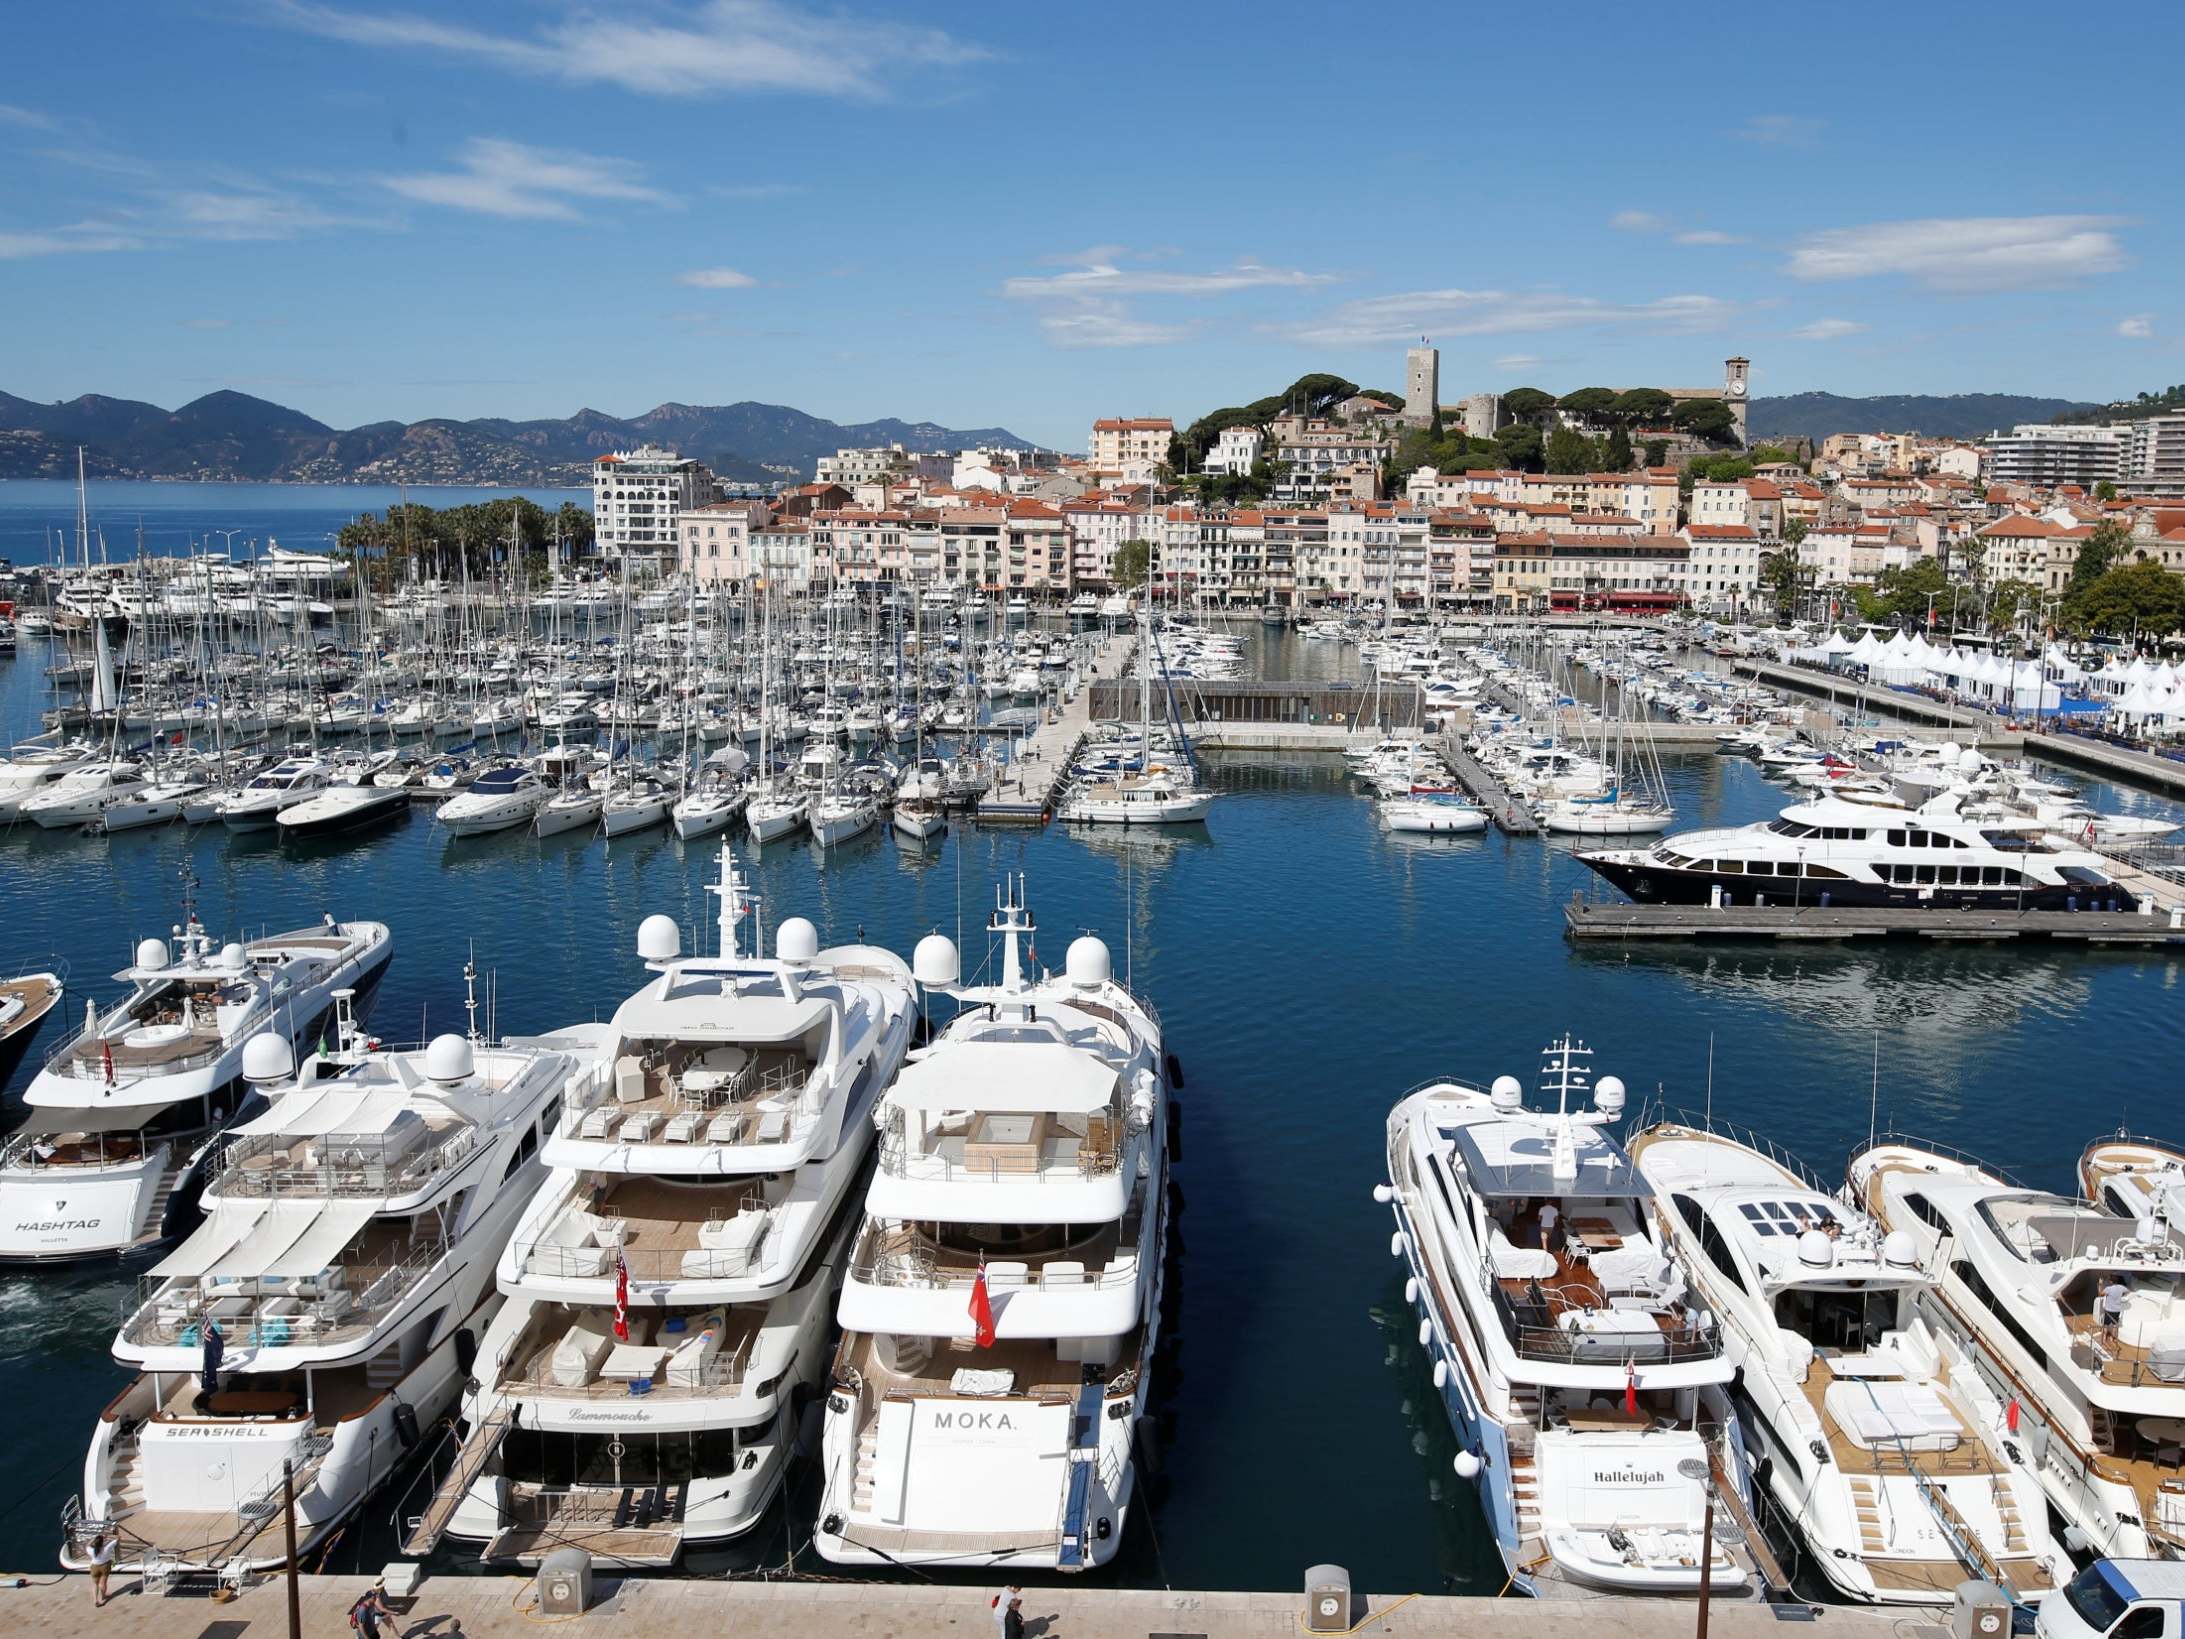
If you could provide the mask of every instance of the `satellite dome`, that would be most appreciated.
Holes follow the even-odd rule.
[[[819,945],[816,927],[807,918],[793,917],[784,921],[777,930],[776,949],[777,958],[784,963],[799,964],[810,963],[817,958]]]
[[[1798,1255],[1801,1263],[1809,1267],[1827,1268],[1834,1262],[1835,1246],[1831,1238],[1822,1229],[1812,1228],[1803,1232],[1798,1239]]]
[[[673,918],[663,914],[653,914],[641,920],[637,936],[637,949],[641,959],[650,962],[674,961],[680,955],[680,929]]]
[[[231,941],[223,946],[219,958],[221,967],[231,972],[242,972],[247,964],[247,954],[242,944]]]
[[[293,1048],[285,1036],[267,1030],[251,1038],[245,1045],[242,1058],[242,1074],[245,1080],[255,1084],[271,1084],[293,1079],[296,1069]]]
[[[1495,1079],[1491,1086],[1490,1095],[1493,1107],[1498,1111],[1509,1112],[1519,1109],[1522,1105],[1523,1091],[1522,1085],[1515,1076],[1503,1075]]]
[[[158,969],[168,965],[169,953],[166,943],[156,938],[147,938],[139,943],[135,948],[134,965],[139,968]]]
[[[1939,749],[1939,756],[1945,764],[1955,764],[1963,749],[1956,741],[1944,741]]]
[[[934,933],[923,937],[914,948],[913,973],[918,983],[928,988],[943,988],[953,986],[959,981],[960,969],[958,953],[954,942],[945,935]]]
[[[1599,1079],[1594,1088],[1594,1100],[1597,1108],[1602,1114],[1613,1117],[1621,1114],[1625,1106],[1626,1087],[1619,1077],[1607,1076]]]
[[[424,1071],[427,1079],[444,1086],[454,1086],[470,1079],[475,1071],[474,1052],[470,1042],[465,1036],[449,1033],[435,1037],[426,1047],[424,1059]]]
[[[1957,762],[1959,771],[1968,776],[1978,774],[1985,765],[1985,759],[1977,749],[1967,748],[1960,755]]]
[[[1916,1265],[1918,1258],[1917,1243],[1908,1231],[1900,1229],[1889,1232],[1883,1239],[1881,1250],[1883,1261],[1888,1265],[1906,1267]]]
[[[1066,977],[1073,987],[1086,990],[1097,989],[1109,981],[1112,970],[1110,952],[1104,941],[1094,936],[1086,935],[1078,938],[1069,945],[1066,956]]]

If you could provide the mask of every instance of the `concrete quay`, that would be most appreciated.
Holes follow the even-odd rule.
[[[547,1628],[605,1639],[681,1639],[723,1633],[754,1639],[988,1639],[995,1630],[988,1586],[853,1582],[832,1583],[641,1578],[596,1581],[591,1608],[576,1618],[541,1614],[529,1577],[437,1577],[391,1605],[397,1614],[382,1632],[405,1639],[511,1639]],[[279,1576],[260,1582],[226,1603],[212,1603],[200,1589],[149,1594],[120,1579],[106,1608],[94,1609],[87,1577],[71,1575],[0,1593],[0,1623],[14,1639],[280,1639],[288,1632],[285,1587]],[[1292,1639],[1306,1631],[1303,1588],[1289,1592],[1188,1592],[1075,1584],[1025,1589],[1026,1631],[1040,1639]],[[1485,1633],[1524,1639],[1688,1639],[1697,1615],[1692,1601],[1617,1599],[1555,1601],[1375,1594],[1354,1596],[1349,1633],[1403,1639],[1474,1639]],[[1710,1607],[1709,1630],[1720,1639],[1779,1639],[1785,1620],[1814,1621],[1834,1639],[1945,1639],[1947,1629],[1922,1611],[1724,1601]],[[303,1577],[299,1579],[300,1632],[315,1639],[350,1634],[346,1612],[372,1584],[366,1577]]]
[[[1832,674],[1744,659],[1731,660],[1732,671],[1770,685],[1849,707],[1955,730],[1960,739],[1984,749],[2018,749],[2026,737],[2002,717],[1882,686],[1868,685]]]
[[[1051,816],[1063,782],[1093,719],[1093,701],[1100,685],[1119,677],[1135,647],[1135,637],[1109,636],[1095,656],[1088,675],[1019,744],[1014,758],[992,789],[979,799],[970,817],[986,824],[1042,824]]]
[[[2041,732],[2025,736],[2026,751],[2047,760],[2102,774],[2170,796],[2185,797],[2185,762],[2128,747],[2121,747],[2082,735]]]

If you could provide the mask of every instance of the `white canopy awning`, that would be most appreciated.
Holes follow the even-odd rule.
[[[1115,1095],[1118,1074],[1091,1053],[1056,1042],[999,1042],[974,1040],[950,1045],[933,1056],[905,1067],[887,1099],[905,1110],[1010,1113],[1089,1113],[1109,1106]]]
[[[323,1204],[300,1236],[258,1273],[265,1276],[299,1277],[316,1274],[330,1266],[375,1214],[373,1204],[338,1201]]]
[[[194,1279],[208,1272],[248,1236],[268,1207],[265,1203],[220,1203],[195,1231],[148,1272],[155,1278]]]
[[[379,1089],[369,1090],[334,1089],[315,1095],[289,1095],[276,1101],[272,1109],[237,1130],[247,1135],[274,1134],[297,1137],[313,1137],[331,1133],[347,1135],[371,1135],[386,1132],[405,1111],[409,1096],[400,1090]]]
[[[272,1202],[242,1241],[218,1260],[217,1274],[236,1279],[256,1278],[269,1272],[309,1228],[322,1209],[322,1202]]]

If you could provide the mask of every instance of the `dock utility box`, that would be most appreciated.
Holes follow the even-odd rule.
[[[538,1610],[542,1616],[583,1616],[591,1601],[593,1564],[591,1554],[582,1548],[564,1547],[548,1553],[542,1562],[537,1581]]]
[[[2012,1624],[2012,1605],[2009,1596],[1995,1583],[1983,1580],[1969,1580],[1958,1584],[1952,1603],[1950,1621],[1951,1639],[2010,1639]]]
[[[1352,1589],[1347,1571],[1339,1566],[1324,1564],[1310,1568],[1306,1575],[1307,1608],[1305,1625],[1308,1632],[1319,1634],[1344,1634],[1352,1627]]]

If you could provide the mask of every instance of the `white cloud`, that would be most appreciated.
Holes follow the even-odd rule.
[[[1744,237],[1719,230],[1704,229],[1682,231],[1673,236],[1673,243],[1689,246],[1730,246],[1747,242]]]
[[[1816,141],[1824,127],[1824,122],[1817,118],[1784,114],[1761,114],[1750,117],[1745,125],[1730,133],[1735,139],[1762,144],[1788,146],[1807,146]]]
[[[51,116],[38,111],[11,104],[0,103],[0,125],[51,132],[59,129],[59,122]]]
[[[1504,355],[1496,358],[1491,362],[1495,368],[1507,370],[1523,370],[1537,367],[1546,361],[1540,356],[1520,353]]]
[[[686,271],[679,275],[677,281],[681,285],[702,289],[742,289],[756,286],[758,281],[751,276],[726,266]]]
[[[423,203],[510,218],[535,219],[574,219],[579,215],[572,200],[614,200],[666,205],[668,196],[642,182],[642,171],[629,161],[564,150],[543,149],[501,139],[474,139],[461,151],[459,171],[381,176],[380,183],[398,195]]]
[[[1192,333],[1193,325],[1162,324],[1133,315],[1117,302],[1089,300],[1073,304],[1064,311],[1043,314],[1039,321],[1042,331],[1055,346],[1072,349],[1170,345],[1184,340]]]
[[[1229,268],[1200,273],[1167,272],[1141,267],[1126,269],[1119,265],[1126,254],[1121,247],[1105,246],[1051,260],[1071,264],[1071,271],[1049,276],[1017,276],[1005,280],[1001,294],[1013,300],[1068,300],[1105,299],[1128,295],[1214,296],[1261,288],[1309,288],[1335,282],[1335,276],[1267,266],[1246,258]]]
[[[1870,327],[1864,323],[1838,318],[1823,318],[1792,330],[1789,335],[1797,339],[1816,342],[1827,341],[1865,332]]]
[[[275,240],[292,237],[299,233],[341,225],[341,220],[315,205],[276,191],[232,191],[182,190],[167,195],[164,201],[180,232],[190,237],[235,241]]]
[[[1322,346],[1390,346],[1417,334],[1472,335],[1539,333],[1582,328],[1615,328],[1683,335],[1716,328],[1743,312],[1738,303],[1702,294],[1678,294],[1638,303],[1613,303],[1590,297],[1551,292],[1474,291],[1446,289],[1367,298],[1343,304],[1319,318],[1284,328],[1293,339]]]
[[[1656,213],[1638,210],[1622,210],[1610,217],[1610,225],[1620,231],[1651,234],[1666,231],[1671,224],[1668,218]]]
[[[2151,338],[2154,333],[2152,314],[2138,314],[2126,317],[2117,324],[2115,333],[2121,337],[2137,339]]]
[[[1807,235],[1794,248],[1786,271],[1800,280],[1826,281],[1899,274],[1941,290],[1993,290],[2049,286],[2120,268],[2127,259],[2113,231],[2123,219],[2107,216],[2051,215],[2011,218],[1924,219],[1826,230]]]
[[[683,17],[671,19],[563,7],[559,16],[520,34],[499,34],[414,13],[351,11],[312,0],[274,0],[274,19],[299,30],[349,44],[430,51],[494,63],[510,71],[583,83],[608,83],[639,94],[675,97],[773,91],[876,99],[896,80],[916,80],[920,72],[982,60],[989,53],[940,30],[836,13],[814,14],[776,0],[708,0]]]
[[[28,259],[56,255],[131,251],[143,248],[144,240],[135,234],[100,224],[86,222],[48,230],[0,231],[0,261]]]

